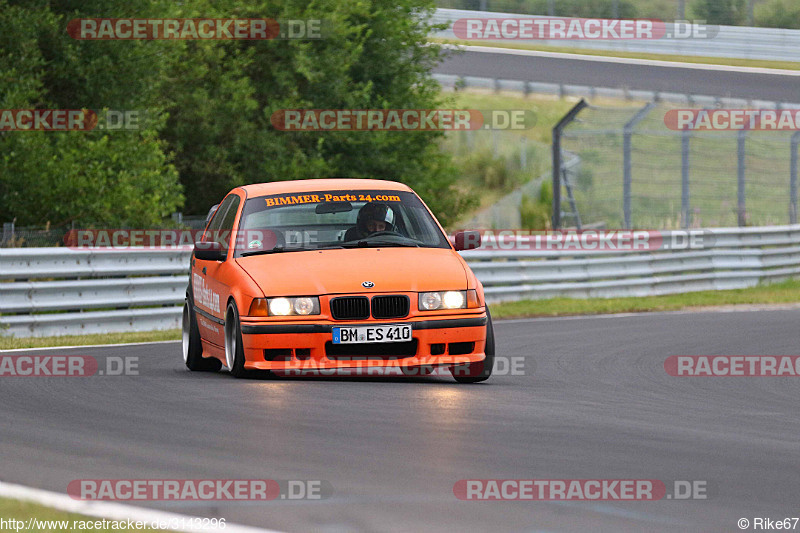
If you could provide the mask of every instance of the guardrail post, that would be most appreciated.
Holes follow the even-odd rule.
[[[688,229],[690,225],[690,202],[689,179],[689,166],[691,131],[685,128],[682,132],[682,146],[681,169],[681,175],[682,179],[681,186],[681,225],[683,229]]]
[[[737,195],[737,222],[739,227],[744,227],[746,224],[746,215],[745,172],[746,140],[747,130],[740,130],[737,135]]]
[[[552,131],[552,169],[553,191],[552,229],[560,229],[561,217],[561,169],[562,165],[561,138],[563,129],[574,120],[580,111],[589,105],[583,98],[555,125]]]
[[[623,190],[623,199],[624,229],[630,229],[632,225],[631,216],[631,183],[632,179],[631,158],[632,140],[633,130],[638,123],[646,117],[646,116],[655,105],[653,102],[650,102],[638,111],[624,127],[623,132],[623,157],[624,161]]]
[[[798,145],[800,145],[800,131],[796,131],[792,136],[790,145],[791,149],[790,178],[790,192],[789,215],[789,224],[797,224],[797,201],[798,155]]]

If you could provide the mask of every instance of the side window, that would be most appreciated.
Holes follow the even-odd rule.
[[[219,230],[227,210],[233,202],[233,198],[239,198],[235,195],[230,195],[224,199],[215,212],[211,221],[206,230],[205,239],[211,239],[212,237],[211,231]]]
[[[223,238],[226,240],[230,238],[234,223],[238,210],[240,199],[238,195],[233,195],[233,200],[230,207],[227,211],[222,219],[220,230]]]
[[[239,196],[235,194],[231,194],[221,203],[207,229],[205,233],[204,240],[216,241],[226,247],[230,241],[234,222],[240,202]]]

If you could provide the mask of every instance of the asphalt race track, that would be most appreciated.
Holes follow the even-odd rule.
[[[781,311],[684,313],[496,322],[498,356],[523,357],[524,375],[500,375],[481,385],[459,385],[446,377],[235,380],[224,372],[214,375],[192,374],[184,368],[178,343],[38,351],[33,353],[139,357],[139,376],[67,378],[0,377],[0,480],[64,493],[73,479],[297,479],[329,481],[335,490],[330,500],[256,503],[152,503],[144,505],[180,513],[224,517],[227,521],[287,531],[485,531],[568,532],[737,531],[738,518],[799,516],[800,418],[797,413],[799,377],[684,378],[667,376],[662,363],[669,355],[797,355],[800,310]],[[674,480],[706,481],[707,500],[664,500],[652,502],[466,502],[454,498],[453,483],[467,478],[566,479],[660,479],[670,488]]]
[[[705,70],[702,65],[694,65],[694,69],[609,62],[607,58],[599,57],[595,60],[544,57],[487,52],[463,51],[453,53],[446,61],[434,69],[436,73],[550,83],[556,83],[641,90],[653,90],[678,93],[741,98],[785,102],[800,102],[800,77],[786,75],[716,70]]]

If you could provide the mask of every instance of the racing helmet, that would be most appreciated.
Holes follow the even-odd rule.
[[[360,210],[357,219],[357,227],[360,232],[364,234],[369,233],[366,223],[370,220],[380,221],[385,223],[386,227],[385,231],[394,231],[395,214],[389,205],[375,202],[371,202],[364,205]]]

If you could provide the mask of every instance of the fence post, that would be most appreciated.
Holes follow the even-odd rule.
[[[589,105],[583,98],[553,127],[552,134],[552,175],[553,185],[552,228],[555,230],[560,228],[561,218],[561,169],[562,165],[561,150],[561,138],[563,130],[568,124],[572,122],[581,110]]]
[[[690,225],[690,202],[689,179],[689,172],[690,166],[689,162],[691,133],[687,128],[682,131],[682,147],[681,170],[682,183],[681,190],[681,225],[683,229],[688,229]]]
[[[745,178],[745,160],[746,140],[747,130],[740,130],[737,135],[737,222],[739,227],[744,227],[746,224],[746,209]]]
[[[791,149],[790,178],[790,192],[789,215],[789,224],[797,224],[797,197],[798,159],[798,145],[800,145],[800,131],[796,131],[792,136],[790,145]]]
[[[2,244],[4,246],[8,243],[13,243],[15,236],[14,234],[15,230],[15,226],[13,221],[11,222],[7,222],[3,223],[3,227]]]
[[[623,131],[623,157],[624,161],[623,190],[623,199],[624,229],[630,229],[632,225],[631,218],[631,180],[632,182],[631,155],[633,128],[645,117],[656,104],[650,101],[632,117],[625,125]]]

